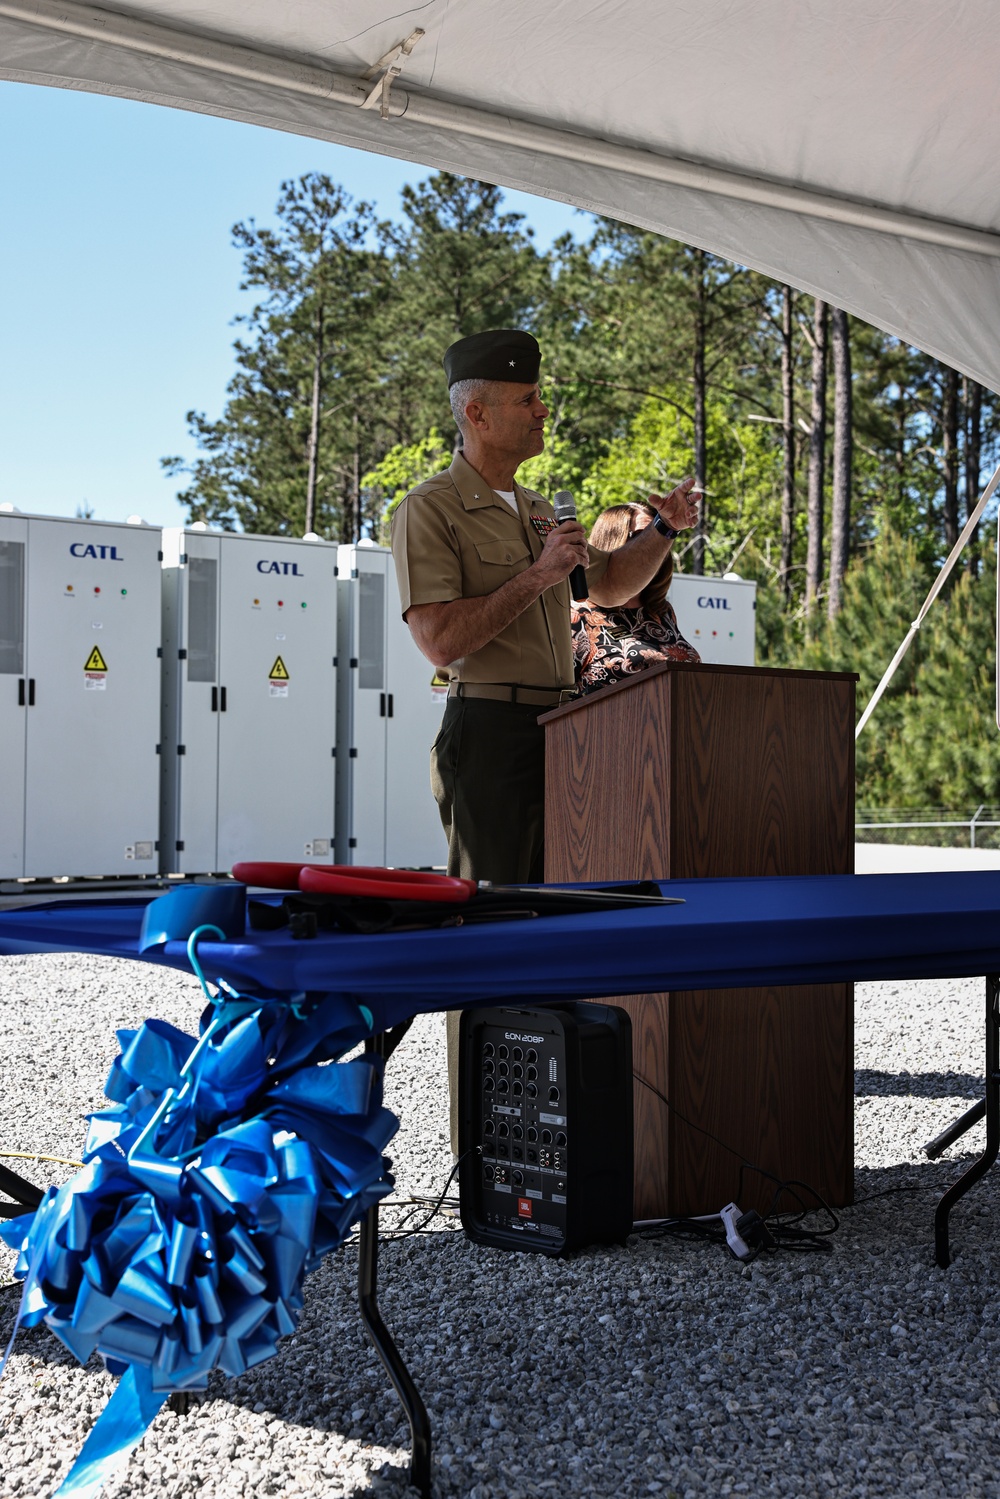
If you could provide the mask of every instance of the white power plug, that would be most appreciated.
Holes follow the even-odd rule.
[[[743,1261],[747,1261],[753,1258],[754,1251],[745,1241],[738,1231],[737,1222],[743,1215],[740,1209],[736,1204],[731,1202],[721,1209],[718,1216],[724,1226],[727,1244],[731,1252],[736,1259]]]

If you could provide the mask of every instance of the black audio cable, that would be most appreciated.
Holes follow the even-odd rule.
[[[448,1192],[464,1160],[473,1155],[482,1156],[482,1147],[476,1144],[467,1150],[456,1161],[439,1196],[433,1200],[429,1211],[422,1221],[414,1226],[406,1227],[407,1218],[403,1219],[401,1224],[386,1231],[380,1231],[380,1242],[404,1239],[426,1232],[430,1223],[441,1211],[448,1196]],[[410,1217],[415,1207],[425,1205],[417,1200],[410,1209]],[[393,1206],[391,1199],[385,1199],[385,1206]]]
[[[753,1258],[764,1249],[778,1248],[806,1252],[829,1252],[832,1248],[831,1237],[839,1227],[840,1219],[819,1192],[809,1184],[795,1179],[782,1180],[773,1173],[747,1160],[744,1154],[706,1128],[687,1118],[662,1091],[635,1070],[633,1077],[653,1093],[680,1121],[710,1139],[741,1162],[737,1198],[742,1194],[746,1172],[758,1174],[776,1185],[768,1212],[763,1216],[752,1210],[743,1214],[736,1225]],[[639,1231],[642,1238],[658,1237],[668,1233],[682,1237],[706,1239],[723,1244],[727,1243],[725,1232],[716,1226],[717,1214],[708,1219],[678,1218],[644,1223]],[[803,1219],[815,1213],[826,1216],[828,1226],[817,1229],[802,1228]],[[797,1210],[790,1214],[781,1214],[777,1206],[785,1194],[794,1200]],[[800,1190],[813,1200],[813,1207],[803,1201]]]

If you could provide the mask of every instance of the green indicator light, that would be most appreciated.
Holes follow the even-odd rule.
[[[123,588],[121,591],[121,593],[123,597],[127,595],[127,589]]]
[[[301,604],[301,608],[305,609],[307,606],[307,604],[304,600]]]

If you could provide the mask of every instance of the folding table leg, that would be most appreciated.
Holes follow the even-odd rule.
[[[982,1154],[942,1196],[935,1213],[935,1242],[937,1263],[944,1269],[950,1264],[949,1219],[951,1208],[990,1168],[1000,1153],[1000,977],[993,975],[986,977],[985,1033],[985,1096],[984,1109],[987,1127],[985,1148]],[[969,1110],[958,1123],[967,1119],[970,1125],[974,1110]]]
[[[13,1200],[13,1209],[6,1204],[0,1204],[0,1216],[13,1217],[35,1211],[45,1195],[44,1191],[4,1166],[0,1164],[0,1190]]]
[[[925,1155],[930,1159],[936,1159],[969,1129],[985,1117],[986,1111],[986,1099],[980,1099],[923,1147]]]
[[[361,1224],[359,1252],[359,1304],[366,1330],[389,1376],[407,1415],[411,1432],[411,1457],[410,1482],[424,1499],[431,1499],[431,1427],[424,1403],[381,1316],[377,1303],[378,1205],[369,1210]]]
[[[431,1499],[431,1428],[425,1405],[382,1318],[377,1301],[378,1241],[378,1207],[376,1203],[361,1221],[359,1245],[359,1305],[366,1331],[389,1376],[406,1413],[411,1433],[411,1457],[410,1482],[424,1499]],[[371,1038],[367,1045],[368,1049],[387,1059],[409,1027],[409,1022]]]

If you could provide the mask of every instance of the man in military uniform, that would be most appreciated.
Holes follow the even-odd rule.
[[[676,534],[697,522],[697,506],[690,478],[665,497],[649,495],[657,519],[615,553],[589,548],[583,526],[572,520],[557,526],[551,504],[514,480],[519,464],[543,451],[546,410],[539,392],[540,349],[533,336],[519,330],[494,330],[458,340],[443,356],[452,408],[465,445],[447,469],[408,494],[392,518],[392,544],[404,617],[419,648],[451,682],[442,727],[432,751],[431,780],[449,842],[448,873],[498,883],[541,882],[543,871],[544,739],[537,716],[575,695],[568,575],[579,565],[586,570],[589,597],[600,606],[620,605],[641,590],[658,569]]]

